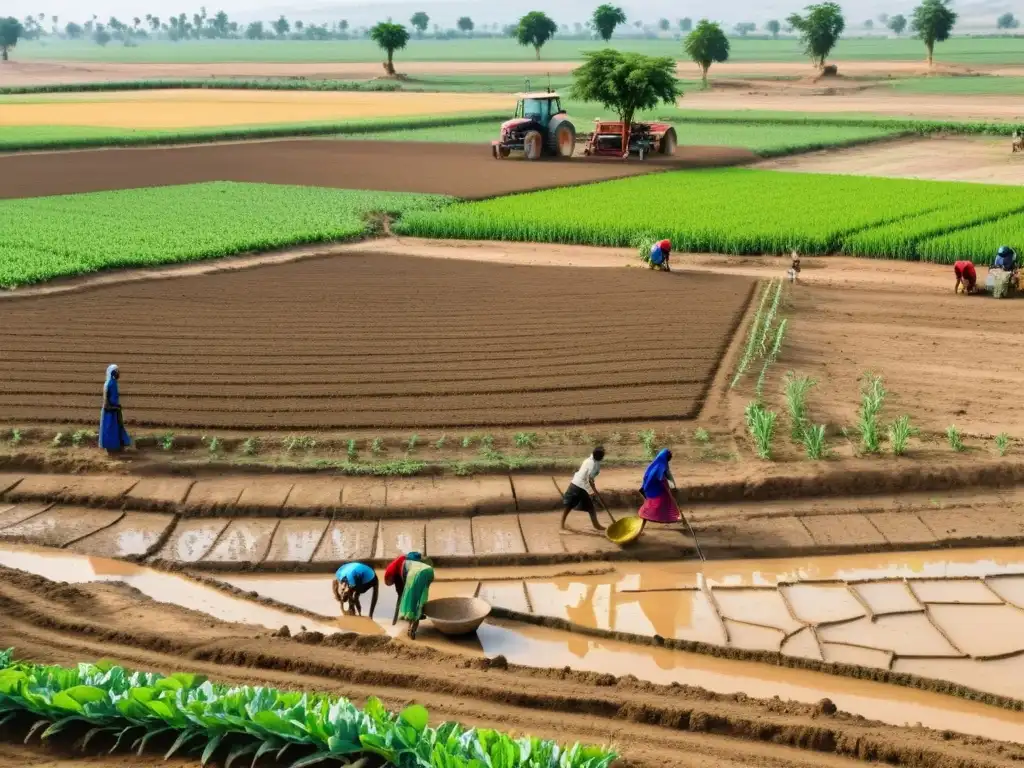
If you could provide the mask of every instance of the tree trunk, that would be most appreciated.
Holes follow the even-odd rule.
[[[634,113],[631,111],[623,114],[622,117],[623,126],[622,145],[622,151],[623,155],[628,157],[629,145],[629,141]]]
[[[4,46],[0,47],[0,50],[2,50],[2,60],[4,61],[8,61],[8,48],[5,44]]]
[[[933,52],[934,44],[927,44],[927,62],[929,67],[932,67],[933,63]]]
[[[392,76],[396,73],[393,64],[393,50],[388,49],[387,54],[388,52],[387,69],[387,73]]]
[[[708,84],[708,74],[709,66],[702,66],[702,78],[703,88],[707,90]]]
[[[533,46],[535,47],[536,59],[540,61],[540,55],[541,47],[539,46]]]

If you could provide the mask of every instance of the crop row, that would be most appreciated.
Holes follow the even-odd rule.
[[[431,212],[412,212],[395,227],[400,232],[421,236],[551,242],[627,247],[646,232],[671,239],[676,250],[738,254],[779,254],[795,249],[805,254],[851,253],[889,258],[918,258],[919,248],[931,261],[950,262],[966,256],[980,263],[990,261],[999,245],[1016,243],[1013,233],[1021,234],[1019,221],[1002,217],[1024,210],[1024,189],[1002,186],[834,175],[789,173],[743,169],[722,169],[652,174],[573,188],[560,188],[450,206]],[[945,233],[972,227],[970,239],[955,239]]]
[[[133,267],[202,260],[305,243],[349,239],[366,233],[370,227],[366,215],[375,212],[398,213],[435,209],[449,202],[443,196],[339,190],[280,185],[217,182],[200,184],[14,200],[0,203],[0,286],[13,286],[117,267]]]
[[[529,737],[514,738],[490,729],[466,729],[452,722],[429,728],[427,710],[419,705],[409,706],[397,716],[386,711],[378,700],[370,698],[362,711],[348,700],[321,694],[285,692],[263,687],[232,687],[215,684],[198,675],[133,672],[110,663],[84,664],[69,668],[12,661],[12,650],[0,651],[0,725],[26,713],[36,720],[29,734],[40,732],[44,740],[67,730],[84,736],[84,742],[137,748],[140,753],[155,736],[172,745],[167,754],[195,752],[203,766],[220,750],[230,765],[243,756],[253,765],[262,755],[275,754],[279,763],[289,751],[292,768],[299,768],[329,761],[345,764],[373,756],[359,764],[452,768],[490,765],[508,768],[606,768],[617,756],[606,749],[576,745],[565,749],[550,741]]]

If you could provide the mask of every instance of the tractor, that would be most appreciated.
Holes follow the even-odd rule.
[[[492,142],[492,155],[496,158],[508,158],[513,151],[522,152],[528,160],[537,160],[543,156],[566,158],[573,156],[577,142],[584,143],[583,154],[589,156],[609,156],[626,158],[633,154],[642,159],[652,153],[672,155],[677,145],[676,131],[669,124],[634,122],[630,127],[628,141],[623,141],[624,126],[622,122],[595,120],[595,131],[580,137],[562,106],[558,93],[545,92],[520,94],[513,118],[502,124],[500,138]]]

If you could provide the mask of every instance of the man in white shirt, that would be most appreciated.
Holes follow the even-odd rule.
[[[563,497],[564,509],[561,525],[562,530],[566,530],[566,523],[569,513],[575,509],[581,509],[589,514],[594,529],[600,531],[605,530],[598,521],[594,504],[594,498],[597,494],[595,482],[600,470],[600,465],[606,453],[603,447],[599,446],[593,450],[592,455],[583,461],[568,487]]]

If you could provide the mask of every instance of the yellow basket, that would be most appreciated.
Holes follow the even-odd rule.
[[[640,535],[643,524],[643,520],[636,516],[620,518],[606,529],[606,535],[609,540],[616,544],[623,545],[632,542]]]

